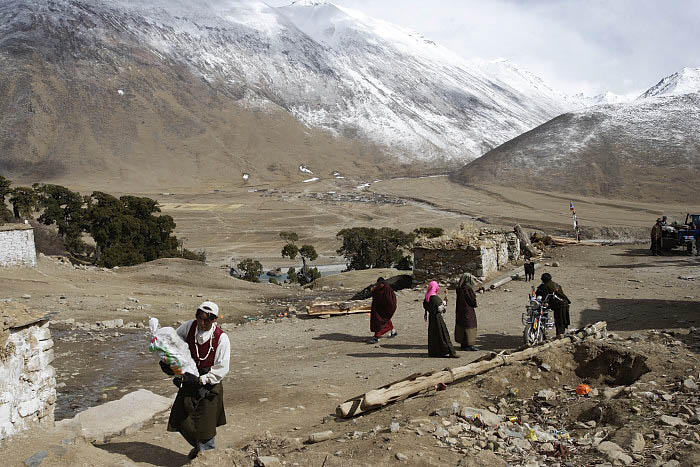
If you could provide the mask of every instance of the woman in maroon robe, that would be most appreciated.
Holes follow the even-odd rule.
[[[374,337],[370,339],[369,343],[378,343],[378,338],[389,332],[391,334],[387,337],[395,337],[397,333],[391,320],[396,309],[397,303],[396,296],[393,290],[383,277],[379,277],[376,284],[372,289],[372,299],[370,321],[370,331],[374,333]]]
[[[455,340],[461,344],[461,350],[476,351],[477,321],[475,310],[477,306],[477,301],[474,289],[479,281],[471,273],[465,273],[460,280],[456,292],[457,297],[456,304]]]

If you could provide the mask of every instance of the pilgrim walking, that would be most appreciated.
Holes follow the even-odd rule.
[[[184,323],[175,331],[188,344],[191,355],[196,364],[199,375],[186,374],[175,378],[174,382],[179,389],[170,414],[167,431],[179,431],[193,447],[188,456],[192,460],[202,451],[215,448],[216,427],[226,424],[223,402],[223,387],[221,381],[229,373],[230,351],[230,342],[228,336],[216,324],[219,314],[219,309],[216,303],[205,301],[196,310],[195,319]],[[161,367],[166,374],[173,375],[172,371],[168,365],[161,361]]]
[[[428,351],[429,357],[445,357],[458,358],[458,357],[452,345],[449,332],[442,316],[446,310],[446,303],[437,295],[440,289],[439,284],[435,281],[430,281],[423,303],[424,313],[424,318],[428,323]]]
[[[391,286],[387,283],[383,277],[379,277],[375,285],[372,289],[372,298],[370,318],[370,331],[375,334],[369,341],[369,343],[377,343],[379,338],[388,332],[390,333],[388,337],[392,338],[398,335],[391,320],[396,310],[397,304],[396,296]]]
[[[477,306],[476,293],[475,295],[474,288],[479,281],[471,273],[464,273],[460,280],[456,292],[456,302],[455,341],[461,344],[461,350],[476,351],[477,321],[475,310]]]

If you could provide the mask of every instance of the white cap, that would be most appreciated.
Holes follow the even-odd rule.
[[[209,301],[205,301],[198,307],[197,311],[202,311],[207,313],[212,314],[218,317],[219,315],[219,308],[217,304],[213,302]]]

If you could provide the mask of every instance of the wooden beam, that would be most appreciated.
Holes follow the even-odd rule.
[[[328,302],[316,302],[311,304],[306,307],[309,316],[332,315],[343,315],[357,313],[367,313],[371,311],[371,301],[363,301]]]
[[[490,359],[474,362],[462,367],[450,368],[426,373],[414,374],[402,380],[386,385],[345,401],[336,408],[337,417],[350,418],[411,396],[434,387],[439,383],[450,384],[466,378],[486,372],[494,368],[508,364],[512,362],[530,359],[535,355],[551,348],[559,347],[571,342],[571,339],[564,338],[551,341],[541,345],[515,352],[509,355],[498,355]],[[608,323],[601,321],[571,333],[580,337],[593,334],[606,328]]]

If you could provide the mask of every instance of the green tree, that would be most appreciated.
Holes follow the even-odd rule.
[[[320,274],[317,268],[309,268],[307,261],[313,261],[317,259],[318,255],[315,249],[312,245],[305,244],[299,248],[295,243],[300,239],[297,233],[289,231],[283,231],[278,235],[287,242],[283,247],[281,251],[281,256],[295,259],[298,254],[302,258],[303,265],[299,274],[295,274],[299,283],[303,285],[309,283],[318,278]]]
[[[87,229],[85,218],[86,210],[83,205],[85,201],[81,195],[62,186],[48,184],[35,187],[39,200],[39,206],[44,209],[38,220],[45,225],[55,224],[69,252],[80,254],[84,249],[84,244],[81,238],[81,233]]]
[[[13,205],[14,217],[19,218],[20,216],[31,217],[33,212],[38,208],[38,197],[33,188],[27,187],[17,187],[11,190],[9,202]]]
[[[247,258],[238,263],[237,267],[244,272],[243,280],[254,282],[259,282],[259,276],[262,274],[263,270],[262,264],[258,261],[250,258]]]
[[[422,227],[414,229],[413,233],[415,237],[437,238],[444,234],[444,230],[439,227]]]
[[[403,256],[403,252],[410,247],[414,239],[413,235],[396,229],[386,228],[379,229],[364,227],[357,227],[341,230],[335,237],[342,238],[343,244],[336,252],[346,257],[348,270],[391,267],[399,262]]]
[[[7,195],[11,192],[11,181],[4,177],[5,176],[0,175],[0,224],[11,221],[13,216],[11,212],[7,208],[5,203],[5,199]]]

